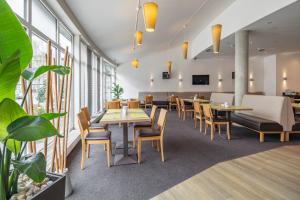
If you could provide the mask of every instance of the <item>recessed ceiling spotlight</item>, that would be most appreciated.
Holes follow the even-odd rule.
[[[263,48],[257,48],[257,51],[260,52],[264,52],[266,50]]]

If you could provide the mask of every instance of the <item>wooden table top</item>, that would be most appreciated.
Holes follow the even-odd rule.
[[[300,103],[292,103],[293,108],[295,108],[300,109]]]
[[[224,105],[216,104],[211,104],[211,108],[214,110],[221,111],[249,111],[253,110],[252,108],[244,106],[235,106],[233,105],[226,107]]]
[[[209,103],[210,101],[211,100],[199,99],[195,99],[197,100],[191,99],[182,99],[185,101],[191,103],[195,102],[194,101],[202,103]]]
[[[122,109],[108,109],[100,121],[100,124],[106,124],[125,123],[143,122],[147,122],[151,121],[150,117],[145,113],[143,109],[128,109],[127,114],[128,115],[122,115]]]

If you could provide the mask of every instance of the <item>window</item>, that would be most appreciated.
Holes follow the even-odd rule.
[[[21,17],[24,18],[25,12],[24,13],[25,9],[24,10],[25,6],[24,0],[6,0],[7,2],[10,6],[16,13],[17,14]]]
[[[34,26],[54,41],[56,41],[56,19],[49,11],[40,1],[36,0],[32,1],[32,25]]]
[[[59,33],[59,44],[63,49],[67,49],[65,48],[68,47],[70,51],[72,48],[72,36],[69,32],[64,26],[60,24]]]
[[[111,91],[112,91],[111,89],[115,79],[114,68],[113,66],[106,61],[103,61],[103,86],[104,98],[104,102],[106,102],[112,99]]]

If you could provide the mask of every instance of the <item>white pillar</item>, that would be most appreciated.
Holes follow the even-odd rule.
[[[235,33],[235,105],[241,105],[243,96],[248,93],[248,82],[249,76],[248,78],[249,58],[249,32],[247,31],[239,31]]]

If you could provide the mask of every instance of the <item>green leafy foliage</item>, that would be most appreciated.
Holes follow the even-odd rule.
[[[20,63],[19,68],[21,72],[27,67],[30,62],[32,58],[32,46],[29,38],[23,27],[5,0],[0,0],[0,56],[0,60],[6,60],[18,50],[19,50],[20,54]]]
[[[45,157],[42,152],[37,154],[29,157],[25,157],[21,160],[12,160],[12,163],[15,169],[17,169],[20,173],[24,173],[25,174],[34,181],[39,183],[41,182],[45,179],[46,175],[46,162]]]
[[[37,78],[41,75],[49,71],[52,71],[58,74],[62,75],[66,75],[70,73],[70,68],[65,66],[62,66],[52,65],[50,66],[41,66],[38,68],[33,72],[29,69],[26,69],[22,74],[23,78],[27,80],[32,81]]]
[[[0,104],[0,140],[3,140],[8,136],[7,127],[10,124],[15,120],[19,118],[27,115],[27,114],[15,101],[5,98]],[[20,151],[20,147],[21,145],[19,141],[16,141],[11,139],[7,141],[7,148],[11,151],[15,153],[17,153]]]
[[[40,115],[39,116],[44,118],[48,120],[50,120],[60,117],[64,116],[68,113],[65,112],[63,113],[44,113]]]
[[[60,136],[57,130],[52,124],[50,121],[43,117],[39,116],[25,116],[17,119],[10,124],[7,128],[7,132],[9,133],[8,138],[10,139],[14,139],[20,141],[34,141],[42,139],[47,137],[56,136],[54,135]]]
[[[4,98],[8,98],[15,99],[15,91],[21,72],[19,65],[20,67],[20,52],[16,51],[13,55],[4,60],[4,62],[0,63],[0,103]],[[0,56],[1,54],[1,46],[0,48]]]
[[[124,89],[118,84],[114,84],[113,88],[112,89],[112,93],[114,97],[115,98],[119,99],[124,92]]]

